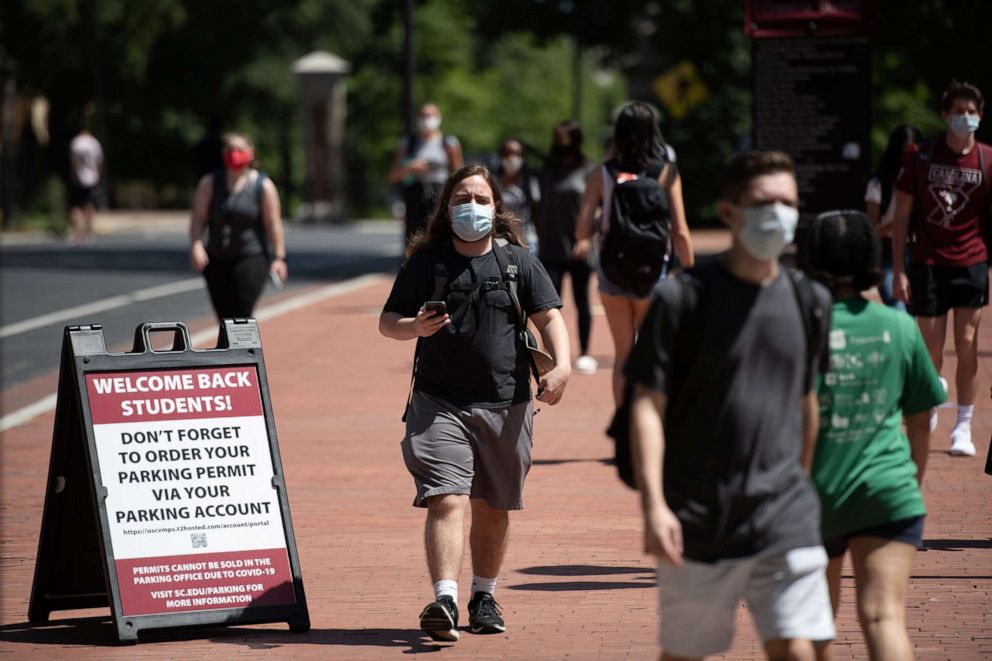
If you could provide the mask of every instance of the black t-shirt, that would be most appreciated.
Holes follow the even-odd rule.
[[[575,229],[583,195],[585,191],[589,168],[586,164],[580,164],[568,169],[556,164],[549,164],[542,172],[539,180],[541,192],[541,207],[537,226],[539,255],[542,262],[553,264],[564,264],[572,260]]]
[[[459,255],[450,245],[434,250],[413,253],[400,270],[383,310],[407,317],[415,316],[424,302],[433,296],[437,262],[443,263],[447,281],[446,300],[452,323],[431,336],[422,339],[416,376],[415,389],[465,407],[495,408],[526,401],[530,399],[530,374],[526,351],[518,338],[515,313],[508,293],[502,285],[505,279],[492,251],[476,258]],[[544,268],[523,247],[508,245],[502,249],[507,253],[508,263],[517,265],[519,273],[517,291],[521,306],[527,314],[561,307],[561,302]]]
[[[827,347],[808,352],[802,314],[790,277],[782,271],[776,280],[764,287],[739,280],[716,259],[687,272],[698,286],[699,321],[693,325],[694,338],[679,332],[683,285],[673,279],[659,285],[625,371],[630,380],[666,394],[664,484],[666,502],[682,523],[686,557],[700,562],[778,552],[819,544],[819,499],[800,465],[803,396],[811,390]],[[829,293],[817,283],[814,291],[822,309],[830,310]],[[825,315],[820,337],[826,338],[828,319]]]

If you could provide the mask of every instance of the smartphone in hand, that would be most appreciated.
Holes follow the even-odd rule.
[[[447,305],[445,301],[427,301],[424,305],[425,310],[436,313],[434,315],[443,315],[447,313]]]
[[[277,272],[273,270],[269,272],[270,279],[272,283],[276,288],[280,290],[284,288],[284,283],[283,281]]]

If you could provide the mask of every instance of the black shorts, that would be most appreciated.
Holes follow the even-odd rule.
[[[842,536],[824,540],[823,545],[829,558],[833,559],[844,555],[847,549],[849,540],[856,537],[877,537],[909,544],[918,549],[922,549],[924,521],[926,516],[919,516],[858,530]]]
[[[940,317],[946,315],[949,310],[955,308],[982,308],[988,303],[989,295],[988,266],[985,262],[965,267],[944,267],[911,262],[909,266],[908,275],[910,290],[910,312],[916,317]]]
[[[77,184],[72,184],[69,189],[69,203],[71,208],[79,208],[91,205],[96,206],[96,198],[97,186],[84,186]]]

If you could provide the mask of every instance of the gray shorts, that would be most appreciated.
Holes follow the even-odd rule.
[[[414,392],[406,422],[406,435],[401,444],[405,463],[415,482],[417,494],[413,506],[426,507],[428,497],[446,494],[462,494],[481,499],[494,509],[507,510],[521,510],[524,481],[531,465],[533,410],[531,401],[497,409],[475,408],[464,409],[445,401],[420,392]]]
[[[702,657],[723,652],[731,646],[738,602],[745,598],[762,641],[778,639],[807,639],[815,642],[832,640],[835,634],[832,611],[825,574],[827,555],[822,546],[796,548],[785,553],[722,561],[712,564],[686,561],[680,568],[664,561],[658,564],[658,579],[661,613],[660,641],[664,650],[675,656]]]

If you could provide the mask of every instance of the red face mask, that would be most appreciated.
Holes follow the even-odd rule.
[[[234,170],[240,170],[250,165],[254,157],[254,152],[250,149],[245,150],[235,149],[225,150],[223,155],[224,163],[227,168]]]

